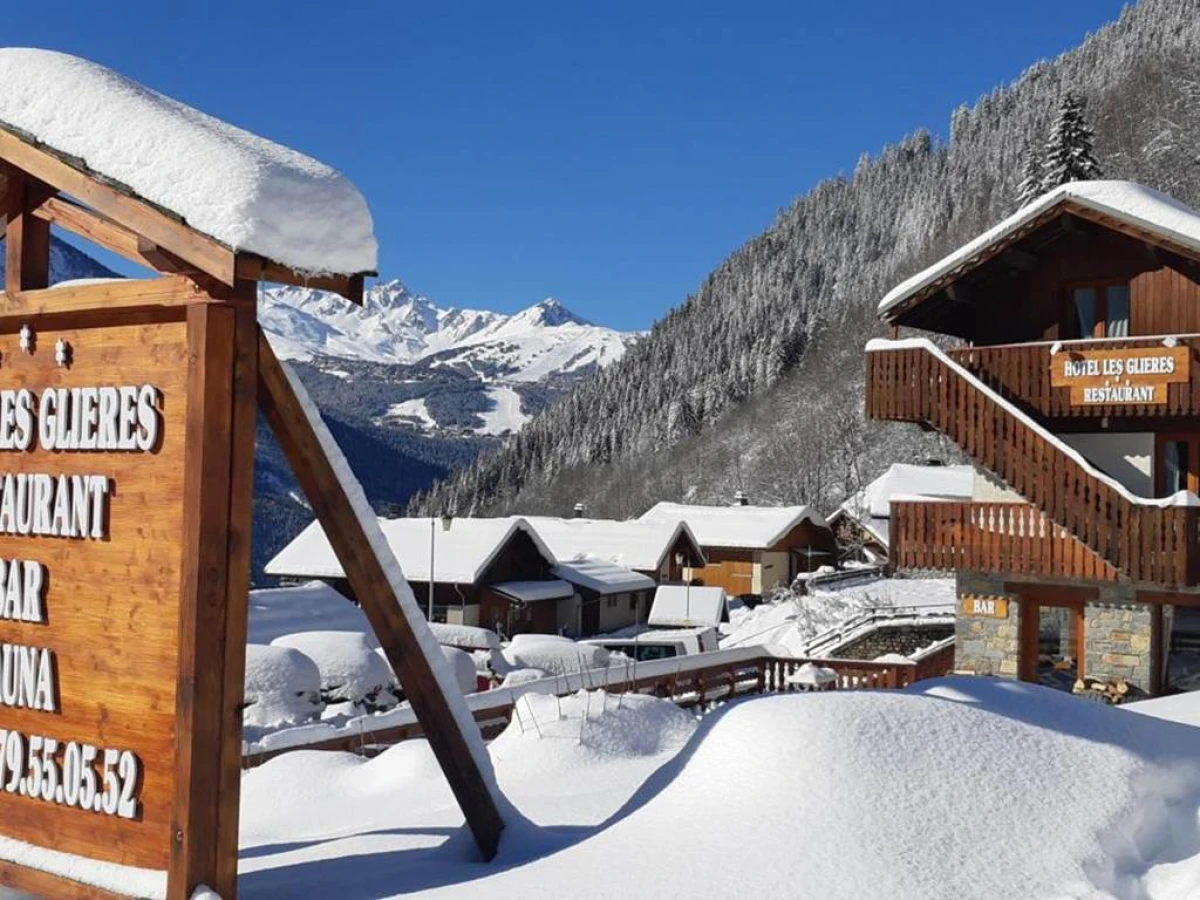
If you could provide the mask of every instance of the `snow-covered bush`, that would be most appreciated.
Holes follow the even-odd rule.
[[[549,675],[568,675],[585,670],[606,667],[609,662],[609,653],[601,646],[577,643],[567,638],[551,635],[526,634],[516,636],[504,651],[504,658],[513,669],[532,668],[541,669]]]
[[[283,647],[249,644],[246,649],[246,667],[243,722],[247,726],[276,727],[301,724],[317,717],[322,709],[320,673],[316,664],[299,650]]]
[[[308,656],[316,665],[320,673],[321,697],[333,713],[374,712],[390,708],[396,704],[397,698],[393,690],[394,678],[386,662],[370,645],[364,635],[358,632],[315,631],[281,636],[272,642],[272,646],[293,648]]]
[[[441,649],[454,674],[457,683],[463,695],[475,692],[477,688],[476,677],[476,666],[469,653],[457,648],[443,645]]]

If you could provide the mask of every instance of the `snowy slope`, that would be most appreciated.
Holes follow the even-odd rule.
[[[331,356],[371,362],[421,364],[434,368],[452,368],[484,380],[537,381],[562,374],[582,373],[618,360],[635,336],[592,324],[574,315],[557,301],[549,298],[512,316],[490,311],[438,307],[426,298],[412,293],[400,281],[381,282],[367,291],[361,309],[332,294],[308,288],[274,287],[264,290],[260,302],[260,318],[278,354],[289,359],[311,359],[317,356]]]
[[[490,750],[500,783],[511,800],[537,827],[514,821],[493,864],[479,863],[459,827],[463,820],[424,743],[408,741],[369,761],[348,754],[295,752],[244,775],[240,896],[378,898],[401,896],[519,898],[793,897],[832,900],[1187,900],[1200,888],[1200,769],[1195,760],[1197,729],[1137,716],[1033,686],[979,678],[930,681],[906,692],[844,692],[745,699],[706,716],[694,732],[680,711],[649,697],[532,698]]]

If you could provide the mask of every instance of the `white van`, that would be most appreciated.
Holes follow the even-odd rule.
[[[619,653],[638,662],[665,659],[714,651],[718,650],[718,633],[715,627],[688,629],[653,629],[634,638],[595,638],[583,640],[579,643],[598,645],[613,653]]]

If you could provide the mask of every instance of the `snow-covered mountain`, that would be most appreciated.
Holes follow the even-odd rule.
[[[425,297],[412,293],[398,280],[379,283],[367,291],[361,308],[335,295],[312,289],[291,287],[265,288],[260,299],[260,319],[276,350],[283,358],[305,360],[327,357],[382,363],[401,363],[435,369],[450,369],[489,382],[537,382],[563,375],[580,375],[619,360],[636,336],[587,322],[550,297],[512,316],[490,311],[438,307]]]

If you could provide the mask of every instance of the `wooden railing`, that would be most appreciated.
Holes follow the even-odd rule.
[[[1001,395],[1025,407],[1042,419],[1089,419],[1157,416],[1192,416],[1200,413],[1200,365],[1191,365],[1189,382],[1168,384],[1165,404],[1075,405],[1070,404],[1070,388],[1051,386],[1052,344],[1035,343],[984,347],[961,348],[947,351],[949,357],[969,370]],[[1057,355],[1059,359],[1072,350],[1088,350],[1129,349],[1162,347],[1162,338],[1095,340],[1063,343]],[[1177,338],[1179,346],[1190,346],[1194,354],[1200,347],[1200,337]]]
[[[894,566],[901,569],[961,570],[1034,575],[1098,581],[1117,581],[1120,575],[1114,567],[1032,505],[1018,502],[996,502],[892,501],[890,510],[889,557]]]
[[[922,423],[937,429],[958,443],[974,460],[991,471],[1130,580],[1166,586],[1180,586],[1196,584],[1198,508],[1135,503],[1111,482],[1094,474],[1066,447],[1022,416],[978,380],[926,346],[898,341],[895,350],[874,346],[867,354],[867,416],[878,419]]]
[[[493,737],[506,727],[521,696],[527,693],[570,695],[582,687],[624,693],[639,693],[665,698],[684,708],[699,707],[749,694],[797,692],[806,689],[790,679],[806,662],[833,671],[836,679],[819,690],[901,689],[921,679],[946,675],[953,669],[953,643],[912,662],[878,662],[859,660],[781,658],[765,653],[762,647],[718,652],[641,664],[634,668],[614,667],[528,683],[517,689],[500,689],[467,696],[468,705],[485,738]],[[299,726],[290,730],[297,736],[249,746],[243,754],[243,766],[249,769],[290,750],[336,750],[370,754],[402,741],[422,736],[423,731],[408,708],[361,719],[330,737],[323,736],[321,727]]]

